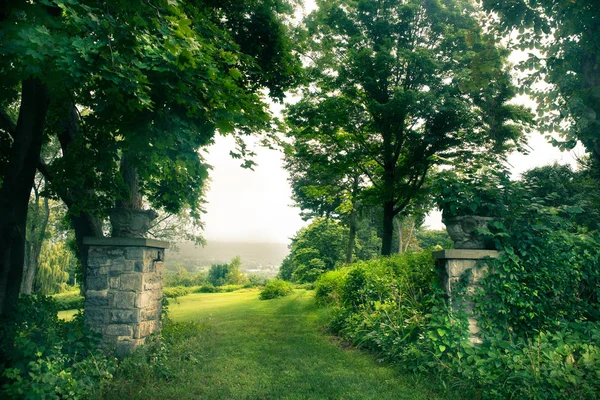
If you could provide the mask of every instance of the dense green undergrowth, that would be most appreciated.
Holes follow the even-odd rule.
[[[574,300],[570,299],[560,302],[560,297],[530,299],[540,314],[531,315],[531,308],[521,303],[513,305],[513,298],[528,298],[521,293],[530,289],[525,285],[531,272],[512,270],[512,282],[521,282],[521,286],[512,286],[513,296],[507,299],[499,296],[498,292],[506,293],[506,287],[495,288],[492,296],[479,296],[477,309],[485,315],[482,345],[471,346],[468,340],[466,316],[454,311],[450,313],[445,296],[437,285],[438,278],[430,251],[418,253],[410,253],[358,263],[346,268],[326,273],[316,282],[316,301],[332,310],[328,326],[331,331],[358,347],[375,353],[379,358],[392,362],[404,371],[436,375],[442,384],[449,385],[474,398],[551,399],[594,399],[600,392],[600,322],[589,319],[590,313],[574,313],[569,319],[561,312],[571,306]],[[497,260],[495,272],[488,277],[486,285],[500,285],[499,276],[507,271],[506,258]],[[545,282],[547,293],[564,289],[566,282]],[[542,314],[546,308],[554,306],[555,312]],[[505,310],[495,318],[490,310]],[[580,291],[588,291],[587,286],[579,282]],[[535,329],[530,326],[534,323],[544,328]],[[544,301],[551,304],[537,304]]]
[[[112,378],[117,366],[117,360],[98,349],[98,337],[88,330],[83,322],[83,316],[80,312],[74,319],[68,322],[59,320],[57,316],[58,309],[57,302],[50,297],[40,296],[27,296],[21,298],[16,312],[11,320],[5,321],[0,328],[0,348],[2,352],[0,366],[0,397],[14,399],[75,399],[84,397],[96,386]]]
[[[293,289],[293,285],[285,280],[275,279],[268,282],[260,292],[259,297],[261,300],[265,300],[272,299],[280,297],[284,297],[292,293]]]

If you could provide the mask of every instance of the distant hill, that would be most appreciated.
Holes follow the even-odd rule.
[[[276,243],[259,243],[237,242],[211,241],[204,247],[196,246],[192,243],[183,243],[177,244],[178,251],[168,250],[165,259],[166,268],[171,268],[178,264],[191,271],[196,271],[207,270],[212,264],[227,263],[234,257],[240,255],[242,262],[242,270],[253,272],[259,271],[273,275],[276,273],[282,261],[289,251],[286,244]]]

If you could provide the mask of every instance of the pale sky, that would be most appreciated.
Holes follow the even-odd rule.
[[[236,147],[232,138],[218,136],[214,145],[209,148],[205,158],[214,168],[210,173],[211,181],[209,190],[206,197],[207,201],[204,219],[206,225],[205,236],[209,242],[213,240],[288,243],[290,238],[303,226],[308,225],[299,216],[300,210],[293,206],[287,172],[282,167],[282,154],[278,151],[255,146],[254,150],[257,154],[254,159],[258,164],[254,171],[242,169],[239,165],[241,161],[230,158],[229,152]],[[516,153],[509,156],[508,161],[512,168],[514,178],[518,177],[521,173],[532,168],[557,162],[563,164],[576,165],[576,157],[585,154],[581,146],[570,152],[562,152],[548,143],[542,135],[534,132],[530,137],[528,143],[533,150],[527,155]],[[430,229],[443,229],[440,212],[433,212],[424,222]],[[513,54],[510,61],[517,62],[519,55]],[[314,2],[307,0],[309,10],[314,7]],[[532,106],[531,102],[522,102]]]

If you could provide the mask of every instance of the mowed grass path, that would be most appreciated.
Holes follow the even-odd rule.
[[[402,376],[390,366],[378,363],[373,357],[354,349],[344,349],[332,338],[321,331],[320,311],[316,306],[311,292],[299,289],[286,298],[264,301],[258,300],[258,290],[249,290],[229,293],[207,294],[192,294],[179,299],[179,304],[170,305],[170,315],[176,321],[199,321],[206,327],[199,336],[180,345],[177,350],[180,356],[175,365],[170,367],[171,377],[167,380],[136,382],[117,377],[102,395],[104,398],[139,399],[366,399],[431,399],[446,398],[425,385],[419,384],[411,377]]]

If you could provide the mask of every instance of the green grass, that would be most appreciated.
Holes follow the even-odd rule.
[[[230,293],[192,294],[179,298],[178,303],[170,306],[171,317],[176,321],[197,321],[197,336],[183,340],[174,348],[158,370],[167,371],[165,379],[158,379],[132,368],[130,373],[120,374],[105,388],[94,396],[109,399],[262,399],[440,399],[448,397],[436,392],[430,386],[411,377],[402,376],[390,366],[378,363],[374,358],[354,349],[344,349],[332,338],[321,331],[322,324],[320,311],[315,305],[312,292],[298,289],[288,297],[265,301],[258,300],[258,290],[250,289]]]

